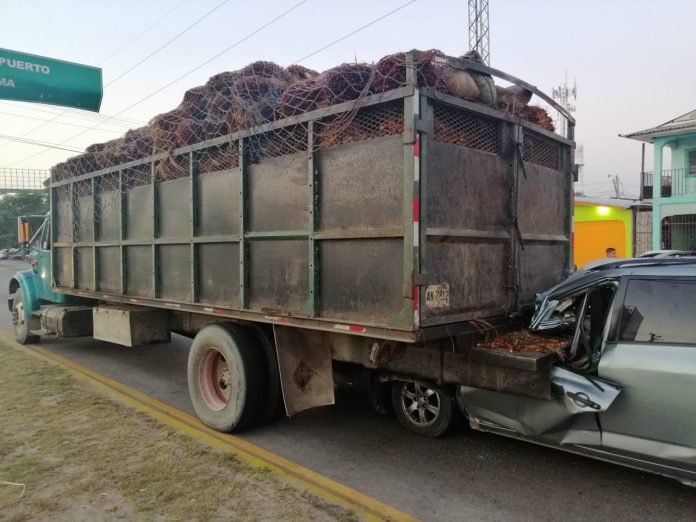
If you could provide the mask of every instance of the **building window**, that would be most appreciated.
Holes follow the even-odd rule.
[[[696,175],[696,150],[692,150],[687,152],[687,170],[688,174],[692,175]]]
[[[629,283],[624,303],[619,336],[621,340],[630,341],[674,344],[696,344],[696,331],[693,327],[693,310],[696,305],[696,283],[692,282],[634,280]]]
[[[687,215],[678,215],[667,217],[662,220],[662,248],[666,249],[681,250],[696,250],[696,214],[689,214]]]

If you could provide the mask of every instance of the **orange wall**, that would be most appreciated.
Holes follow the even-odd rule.
[[[575,222],[574,247],[574,264],[579,268],[591,261],[601,259],[606,257],[606,248],[611,247],[616,249],[618,257],[627,257],[626,246],[626,229],[625,224],[621,221],[608,220],[604,221]]]

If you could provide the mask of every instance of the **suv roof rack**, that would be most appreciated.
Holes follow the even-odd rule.
[[[614,262],[606,263],[593,267],[587,271],[602,271],[612,269],[636,267],[653,266],[691,265],[696,264],[696,256],[694,257],[669,257],[657,258],[653,257],[625,259]]]

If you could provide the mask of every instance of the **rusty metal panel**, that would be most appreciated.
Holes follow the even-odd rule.
[[[427,179],[428,198],[426,204],[428,228],[444,228],[464,230],[492,231],[508,231],[510,226],[509,193],[512,182],[509,163],[500,156],[465,147],[435,142],[431,142],[428,154]]]
[[[126,239],[151,240],[153,232],[152,205],[152,185],[143,185],[131,188],[126,194],[126,216],[127,220],[126,227]]]
[[[158,220],[159,226],[158,237],[167,238],[188,238],[191,234],[191,184],[189,178],[180,178],[175,180],[165,181],[157,184],[159,203],[158,207],[159,213]]]
[[[197,176],[197,190],[198,194],[197,211],[198,234],[203,235],[214,235],[235,234],[239,232],[239,219],[240,211],[239,207],[240,181],[240,174],[238,169],[206,174]]]
[[[522,176],[519,181],[519,226],[524,248],[520,249],[520,303],[533,303],[535,294],[551,287],[558,283],[566,276],[570,262],[569,234],[572,211],[568,195],[570,189],[571,175],[528,162],[524,162],[526,177]]]
[[[71,203],[70,199],[63,199],[61,200],[54,200],[54,218],[56,222],[56,236],[54,240],[57,242],[67,242],[71,240],[72,236],[72,218]]]
[[[151,295],[152,291],[152,271],[153,269],[152,250],[150,246],[129,246],[125,247],[126,281],[126,294],[133,296],[146,297]]]
[[[520,254],[520,276],[521,286],[520,299],[522,304],[530,304],[534,302],[535,294],[547,290],[567,277],[568,244],[561,242],[550,243],[540,242],[536,243],[526,243],[524,249]]]
[[[320,230],[353,229],[401,228],[403,224],[403,203],[404,169],[402,136],[396,135],[337,146],[317,153],[317,163],[319,171],[319,202]]]
[[[191,277],[192,279],[190,258],[191,254],[189,245],[160,245],[158,258],[160,266],[158,271],[160,279],[160,297],[164,299],[169,299],[177,301],[191,301]]]
[[[308,178],[307,153],[297,153],[290,155],[262,160],[257,164],[251,164],[248,168],[248,190],[249,230],[254,232],[273,231],[306,230],[308,226],[309,218],[307,194]]]
[[[100,241],[119,241],[120,214],[119,201],[121,194],[118,190],[112,190],[98,194],[98,208],[97,231],[97,239]]]
[[[201,303],[229,307],[234,307],[239,297],[240,289],[239,266],[239,243],[212,243],[197,245],[198,253],[199,298]]]
[[[427,156],[427,200],[425,204],[426,239],[424,264],[420,271],[426,274],[421,311],[421,322],[425,325],[461,320],[462,314],[477,315],[477,313],[506,310],[510,304],[508,273],[510,262],[510,232],[511,228],[510,201],[513,179],[509,163],[501,156],[463,146],[430,141]],[[448,293],[448,301],[432,301],[427,297],[435,291]]]
[[[90,242],[93,240],[94,224],[94,204],[93,197],[91,194],[88,196],[83,196],[76,199],[76,241],[83,242]]]
[[[358,239],[356,240],[336,240],[320,241],[320,261],[322,278],[320,284],[320,315],[349,321],[361,321],[376,324],[390,324],[402,309],[404,299],[402,294],[403,278],[402,266],[403,252],[403,241],[399,239]]]
[[[93,282],[94,273],[93,258],[93,252],[91,247],[84,247],[82,248],[77,248],[77,261],[76,266],[77,274],[77,287],[86,290],[95,290]]]
[[[309,273],[307,241],[295,240],[263,240],[250,242],[248,275],[249,281],[249,308],[262,311],[282,313],[302,313],[308,296]]]
[[[120,292],[120,247],[97,247],[98,278],[98,289],[105,292],[114,293]]]
[[[568,210],[568,185],[571,177],[550,169],[525,162],[526,179],[523,175],[519,184],[519,224],[522,234],[530,234],[567,237],[566,225],[569,218]]]
[[[429,242],[427,253],[427,279],[426,292],[433,287],[447,285],[449,292],[449,306],[439,307],[438,303],[428,303],[427,297],[423,307],[424,317],[439,319],[477,311],[504,310],[508,307],[509,295],[506,286],[506,262],[508,245],[503,242],[491,242],[464,238],[456,241]]]
[[[55,281],[58,286],[65,287],[72,287],[72,277],[73,273],[72,264],[72,248],[63,248],[55,247],[52,254],[55,256],[54,265],[55,272],[53,275]]]

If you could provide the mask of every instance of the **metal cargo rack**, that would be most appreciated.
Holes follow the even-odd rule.
[[[410,342],[453,335],[473,319],[510,317],[532,302],[534,293],[559,281],[570,267],[571,200],[574,120],[550,98],[518,78],[472,62],[449,59],[450,66],[495,76],[525,87],[564,114],[570,125],[568,139],[492,108],[417,86],[413,69],[408,67],[406,87],[294,116],[219,138],[51,183],[53,283],[57,292],[107,301],[146,305],[174,310]],[[331,127],[332,118],[349,114],[366,139],[354,141],[341,125]],[[429,289],[448,285],[449,303],[428,303]]]

